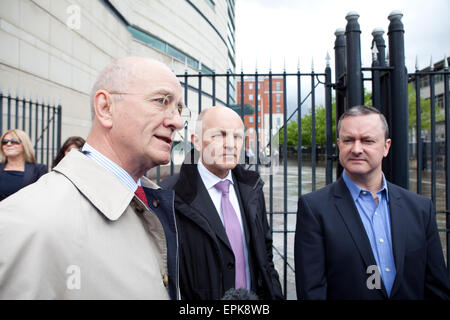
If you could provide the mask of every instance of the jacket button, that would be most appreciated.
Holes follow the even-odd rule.
[[[231,262],[230,261],[227,265],[227,267],[230,271],[231,270],[234,268],[234,264]]]
[[[159,205],[159,201],[156,199],[155,199],[152,201],[153,207],[157,208]]]
[[[168,287],[168,275],[165,273],[163,276],[163,283],[165,287]]]

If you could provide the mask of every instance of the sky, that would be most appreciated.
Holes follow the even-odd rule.
[[[235,0],[236,46],[236,71],[240,73],[241,67],[246,72],[254,72],[257,65],[258,72],[267,72],[271,64],[273,72],[282,72],[285,63],[287,72],[296,72],[300,60],[301,72],[310,72],[313,58],[315,72],[323,72],[326,64],[325,57],[329,52],[334,79],[334,50],[335,32],[337,28],[345,28],[347,21],[345,17],[351,11],[356,11],[360,16],[358,20],[361,30],[362,67],[369,67],[371,63],[371,45],[373,28],[381,28],[385,31],[384,38],[388,45],[387,33],[389,24],[388,15],[395,10],[400,10],[403,14],[402,20],[405,31],[405,58],[408,72],[414,72],[417,57],[419,69],[429,66],[432,57],[433,63],[443,59],[445,54],[450,57],[450,0],[378,0],[374,1],[362,0]]]

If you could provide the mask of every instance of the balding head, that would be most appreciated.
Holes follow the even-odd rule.
[[[126,57],[114,61],[101,72],[92,90],[93,111],[95,115],[91,131],[87,139],[88,144],[92,146],[111,160],[118,164],[137,180],[148,170],[157,165],[168,163],[170,159],[170,152],[176,130],[183,127],[179,111],[183,104],[182,88],[176,76],[167,66],[156,60],[140,57]]]
[[[202,163],[208,170],[217,176],[223,178],[228,174],[229,170],[234,168],[238,163],[242,149],[244,134],[244,125],[240,117],[236,112],[229,108],[221,106],[215,106],[207,109],[201,112],[198,119],[196,129],[196,133],[192,135],[192,140],[195,147],[201,154]]]
[[[171,73],[173,72],[164,64],[156,60],[143,57],[133,57],[126,57],[117,59],[112,62],[103,69],[98,76],[92,88],[90,99],[92,108],[93,106],[94,97],[97,91],[103,89],[112,92],[129,92],[134,83],[142,80],[142,73],[146,65],[156,72],[159,71],[165,71]],[[115,99],[121,99],[122,95],[116,95]],[[176,79],[175,75],[172,76]]]

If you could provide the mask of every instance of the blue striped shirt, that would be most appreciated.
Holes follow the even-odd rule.
[[[389,297],[396,275],[396,269],[393,254],[391,233],[389,203],[388,189],[384,174],[382,174],[382,188],[376,194],[378,198],[378,206],[376,203],[370,191],[361,188],[347,176],[344,169],[343,175],[343,179],[347,186],[350,192],[362,221],[366,232],[370,242],[371,248],[387,292]]]
[[[140,178],[137,183],[134,180],[125,170],[115,163],[103,155],[87,143],[87,142],[82,146],[82,151],[87,157],[92,159],[109,171],[117,177],[128,189],[134,193],[141,184]]]

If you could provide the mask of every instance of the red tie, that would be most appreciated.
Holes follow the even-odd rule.
[[[142,186],[138,186],[137,190],[135,192],[136,195],[148,206],[147,198],[146,197]]]

